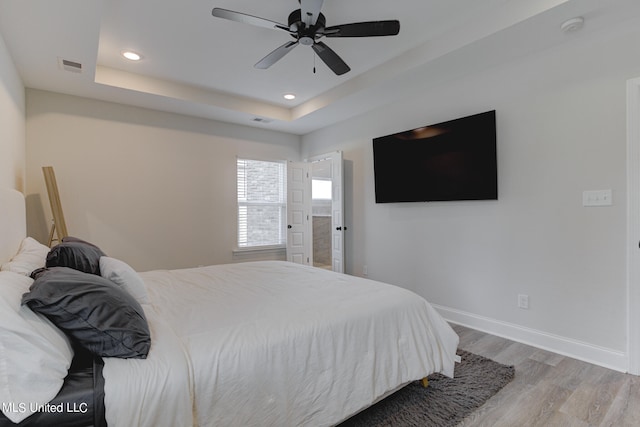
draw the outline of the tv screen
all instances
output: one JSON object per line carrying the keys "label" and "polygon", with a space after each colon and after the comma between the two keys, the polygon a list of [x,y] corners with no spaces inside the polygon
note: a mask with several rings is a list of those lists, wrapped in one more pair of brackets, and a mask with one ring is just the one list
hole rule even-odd
{"label": "tv screen", "polygon": [[376,203],[467,200],[497,200],[496,116],[495,110],[377,138],[373,141],[375,191]]}

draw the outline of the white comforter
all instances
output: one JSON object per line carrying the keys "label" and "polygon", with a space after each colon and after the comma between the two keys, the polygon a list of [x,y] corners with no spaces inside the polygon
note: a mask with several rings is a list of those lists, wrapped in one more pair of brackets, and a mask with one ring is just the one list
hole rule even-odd
{"label": "white comforter", "polygon": [[190,427],[194,425],[192,406],[192,389],[190,367],[181,342],[168,325],[154,310],[150,305],[142,305],[150,327],[152,345],[147,359],[132,359],[104,358],[103,374],[105,381],[105,417],[109,427],[170,427]]}
{"label": "white comforter", "polygon": [[[110,425],[128,425],[273,426],[319,426],[336,424],[400,385],[438,371],[452,377],[458,337],[428,302],[411,292],[395,286],[290,263],[271,261],[142,273],[153,307],[146,310],[155,335],[148,361],[159,366],[144,367],[145,361],[104,361],[107,419]],[[164,360],[176,363],[185,355],[190,376],[180,379],[186,368],[160,363]],[[139,375],[151,377],[152,385],[146,385]],[[155,403],[161,392],[169,392],[161,403]],[[193,419],[187,401],[193,395]],[[162,375],[167,368],[173,374],[168,380]],[[166,350],[171,357],[155,355]],[[121,410],[123,402],[128,410]]]}

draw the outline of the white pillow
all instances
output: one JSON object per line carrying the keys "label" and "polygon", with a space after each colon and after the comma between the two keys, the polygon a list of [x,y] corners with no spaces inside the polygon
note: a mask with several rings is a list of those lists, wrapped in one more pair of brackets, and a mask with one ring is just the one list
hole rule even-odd
{"label": "white pillow", "polygon": [[143,281],[134,269],[124,262],[120,260],[105,256],[101,256],[99,261],[100,265],[100,272],[102,277],[111,281],[119,286],[135,298],[141,304],[150,304],[149,298]]}
{"label": "white pillow", "polygon": [[0,270],[5,271],[9,271],[28,276],[35,270],[39,268],[45,267],[46,262],[46,258],[51,248],[40,243],[36,240],[30,237],[26,237],[21,243],[17,253],[10,261],[2,265]]}
{"label": "white pillow", "polygon": [[0,400],[3,404],[2,409],[5,416],[14,423],[18,423],[34,413],[37,407],[50,402],[58,393],[68,372],[73,356],[73,351],[67,337],[45,317],[33,312],[27,307],[21,305],[22,296],[34,281],[30,278],[12,272],[0,271],[0,359],[2,363],[0,370]]}

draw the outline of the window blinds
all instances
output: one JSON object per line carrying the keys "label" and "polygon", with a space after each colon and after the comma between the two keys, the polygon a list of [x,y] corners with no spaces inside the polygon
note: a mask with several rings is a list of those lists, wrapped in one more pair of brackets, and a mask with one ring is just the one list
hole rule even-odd
{"label": "window blinds", "polygon": [[277,162],[243,159],[237,158],[237,165],[238,233],[238,248],[245,248],[272,246],[281,246],[286,244],[286,171],[284,162]]}

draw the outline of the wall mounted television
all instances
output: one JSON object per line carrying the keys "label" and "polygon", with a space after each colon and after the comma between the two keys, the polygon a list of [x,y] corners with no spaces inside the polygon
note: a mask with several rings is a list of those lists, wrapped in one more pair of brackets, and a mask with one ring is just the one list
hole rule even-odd
{"label": "wall mounted television", "polygon": [[376,203],[384,203],[471,200],[498,200],[497,181],[496,112],[492,110],[486,112],[373,139],[375,193]]}

